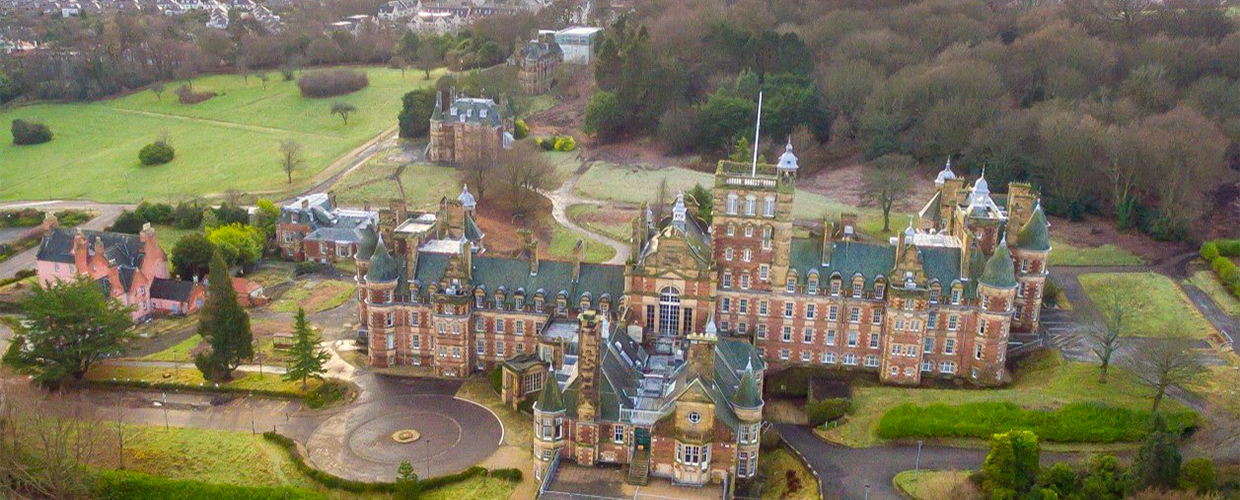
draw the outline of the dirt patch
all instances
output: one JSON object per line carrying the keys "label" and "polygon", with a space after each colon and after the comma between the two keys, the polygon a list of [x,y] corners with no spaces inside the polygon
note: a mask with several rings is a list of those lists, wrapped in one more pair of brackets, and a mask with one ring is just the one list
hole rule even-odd
{"label": "dirt patch", "polygon": [[529,114],[525,119],[531,130],[531,135],[571,134],[579,138],[583,136],[581,129],[584,111],[589,99],[593,94],[595,86],[593,75],[588,67],[572,67],[561,65],[562,70],[557,76],[557,82],[552,91],[556,103],[547,109]]}
{"label": "dirt patch", "polygon": [[1147,263],[1156,263],[1173,256],[1193,249],[1188,244],[1176,242],[1163,242],[1157,241],[1147,235],[1134,231],[1119,232],[1112,220],[1098,216],[1090,216],[1081,221],[1074,222],[1053,216],[1049,218],[1052,236],[1077,247],[1093,247],[1111,244],[1118,246],[1145,259]]}
{"label": "dirt patch", "polygon": [[[812,175],[800,178],[797,183],[797,188],[825,196],[848,205],[861,207],[873,205],[863,198],[863,183],[868,168],[857,155],[846,160],[837,167],[824,169]],[[892,211],[909,212],[919,210],[937,192],[933,181],[938,169],[920,168],[910,175],[911,184],[909,192],[902,202],[897,202]]]}
{"label": "dirt patch", "polygon": [[584,155],[587,160],[606,162],[625,165],[639,165],[649,169],[654,169],[681,166],[697,169],[703,168],[699,157],[692,155],[669,155],[661,145],[648,138],[636,138],[623,141],[593,146]]}

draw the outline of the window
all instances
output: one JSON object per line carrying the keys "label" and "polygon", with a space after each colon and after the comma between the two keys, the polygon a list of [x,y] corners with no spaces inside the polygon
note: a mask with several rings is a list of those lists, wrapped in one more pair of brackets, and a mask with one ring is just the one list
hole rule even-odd
{"label": "window", "polygon": [[981,308],[985,310],[985,309],[989,309],[990,303],[990,297],[984,294],[981,298]]}
{"label": "window", "polygon": [[420,349],[420,336],[416,335],[415,335],[411,337],[411,344],[413,349]]}
{"label": "window", "polygon": [[654,305],[646,305],[646,330],[654,330],[656,317]]}
{"label": "window", "polygon": [[955,339],[949,338],[945,340],[944,351],[945,354],[954,354],[955,350]]}
{"label": "window", "polygon": [[744,322],[740,322],[738,325],[738,332],[742,334],[746,333],[747,331],[747,324]]}
{"label": "window", "polygon": [[770,250],[772,247],[772,240],[773,230],[771,226],[766,226],[763,228],[762,243],[762,248],[765,250]]}
{"label": "window", "polygon": [[659,315],[659,332],[666,334],[678,334],[680,330],[679,326],[680,316],[680,292],[672,287],[665,287],[660,292]]}
{"label": "window", "polygon": [[836,336],[836,331],[833,329],[828,329],[826,333],[826,345],[831,346],[835,346]]}
{"label": "window", "polygon": [[791,342],[792,326],[784,326],[782,329],[782,334],[781,338],[783,342]]}
{"label": "window", "polygon": [[768,301],[764,300],[759,302],[759,307],[758,314],[762,316],[768,315]]}
{"label": "window", "polygon": [[956,331],[958,327],[958,323],[959,319],[958,315],[949,315],[947,329],[950,331]]}
{"label": "window", "polygon": [[742,314],[748,314],[748,299],[743,299],[743,298],[739,300],[738,308],[738,312]]}
{"label": "window", "polygon": [[727,247],[724,252],[725,256],[725,260],[728,261],[732,261],[734,258],[734,249],[730,247]]}
{"label": "window", "polygon": [[806,318],[811,320],[815,318],[816,312],[816,305],[811,303],[806,305]]}
{"label": "window", "polygon": [[756,327],[756,334],[758,339],[765,339],[767,331],[767,324],[758,324]]}
{"label": "window", "polygon": [[879,364],[877,356],[873,355],[867,355],[865,358],[865,367],[877,367]]}
{"label": "window", "polygon": [[775,217],[775,200],[773,196],[768,196],[764,198],[764,204],[763,215],[766,217]]}
{"label": "window", "polygon": [[485,318],[480,316],[475,318],[475,332],[483,332],[486,330],[485,325]]}
{"label": "window", "polygon": [[505,332],[505,328],[506,320],[499,318],[495,319],[495,333],[501,334]]}
{"label": "window", "polygon": [[480,293],[475,296],[475,307],[478,308],[483,308],[484,306],[484,302],[485,296]]}
{"label": "window", "polygon": [[1023,304],[1017,304],[1015,310],[1013,318],[1018,321],[1022,319],[1024,309]]}
{"label": "window", "polygon": [[813,327],[805,327],[803,331],[803,343],[807,344],[812,343],[813,339]]}
{"label": "window", "polygon": [[900,369],[896,366],[891,366],[889,371],[891,375],[898,375]]}
{"label": "window", "polygon": [[613,443],[623,443],[625,431],[623,426],[619,425],[613,425]]}
{"label": "window", "polygon": [[[726,214],[733,215],[737,214],[738,208],[738,195],[734,193],[730,193],[728,196],[726,208]],[[731,234],[731,231],[728,232]]]}
{"label": "window", "polygon": [[[477,355],[481,356],[485,354],[485,343],[481,342],[476,342],[476,351]],[[502,343],[497,342],[497,350]]]}
{"label": "window", "polygon": [[859,323],[860,309],[856,307],[850,308],[850,317],[849,321],[854,324]]}
{"label": "window", "polygon": [[454,358],[459,359],[461,358],[461,348],[459,347],[453,347],[452,349],[452,353]]}
{"label": "window", "polygon": [[748,466],[748,461],[749,453],[743,451],[738,453],[737,470],[737,476],[742,477],[749,477]]}
{"label": "window", "polygon": [[839,279],[832,279],[830,287],[830,296],[840,296],[841,283]]}
{"label": "window", "polygon": [[786,318],[792,318],[794,313],[794,302],[784,302],[783,316]]}
{"label": "window", "polygon": [[1028,273],[1030,270],[1030,261],[1028,260],[1021,260],[1021,263],[1020,268],[1022,273]]}
{"label": "window", "polygon": [[752,195],[748,195],[745,200],[745,216],[752,216],[756,214],[756,197]]}
{"label": "window", "polygon": [[831,305],[828,309],[828,321],[838,321],[838,313],[839,307],[835,305]]}
{"label": "window", "polygon": [[731,223],[728,223],[726,227],[726,232],[727,236],[734,236],[735,234],[735,224]]}
{"label": "window", "polygon": [[766,282],[769,281],[769,273],[770,269],[769,265],[765,264],[761,264],[759,268],[759,275],[760,281]]}
{"label": "window", "polygon": [[848,339],[847,343],[848,347],[856,347],[858,343],[859,333],[854,331],[850,331],[848,335]]}
{"label": "window", "polygon": [[808,351],[802,351],[801,354],[801,362],[809,362],[811,358],[811,353]]}
{"label": "window", "polygon": [[864,282],[860,279],[856,279],[853,283],[852,294],[853,297],[858,298],[862,296],[863,286]]}
{"label": "window", "polygon": [[523,335],[525,332],[524,324],[524,320],[518,320],[520,319],[514,321],[514,333],[517,335]]}
{"label": "window", "polygon": [[876,333],[870,333],[869,336],[869,346],[872,350],[879,347],[879,339],[880,335]]}
{"label": "window", "polygon": [[752,259],[752,250],[748,248],[747,248],[743,250],[742,255],[742,260],[745,262],[750,262]]}
{"label": "window", "polygon": [[940,283],[934,282],[929,287],[929,302],[932,304],[937,304],[942,292]]}
{"label": "window", "polygon": [[857,355],[850,353],[844,355],[843,360],[843,364],[853,366],[857,365]]}
{"label": "window", "polygon": [[796,285],[796,280],[795,276],[789,276],[786,281],[786,285],[785,289],[786,293],[795,293]]}
{"label": "window", "polygon": [[1025,293],[1025,283],[1021,282],[1022,283],[1018,283],[1016,294],[1019,297],[1024,297]]}
{"label": "window", "polygon": [[746,224],[744,231],[744,236],[747,238],[751,238],[753,235],[753,226],[748,224]]}
{"label": "window", "polygon": [[789,359],[790,353],[788,349],[785,348],[780,350],[780,359],[785,361]]}
{"label": "window", "polygon": [[722,297],[721,300],[721,307],[720,305],[721,310],[726,312],[730,311],[731,307],[731,299],[728,297]]}
{"label": "window", "polygon": [[953,374],[956,372],[956,364],[953,362],[940,362],[940,373]]}
{"label": "window", "polygon": [[818,279],[816,275],[811,275],[808,279],[807,289],[807,293],[812,295],[818,293]]}
{"label": "window", "polygon": [[980,360],[982,357],[982,345],[979,343],[975,345],[975,350],[974,355],[976,360]]}
{"label": "window", "polygon": [[929,311],[928,314],[926,328],[929,329],[933,329],[936,327],[937,313],[936,311]]}
{"label": "window", "polygon": [[394,315],[390,312],[385,314],[385,326],[390,327],[394,326]]}
{"label": "window", "polygon": [[978,332],[977,332],[979,336],[985,336],[987,328],[988,323],[983,319],[979,319],[978,326]]}
{"label": "window", "polygon": [[409,325],[414,326],[419,326],[420,320],[420,314],[415,311],[410,313]]}
{"label": "window", "polygon": [[921,363],[921,371],[926,372],[932,372],[934,367],[934,362],[926,360]]}
{"label": "window", "polygon": [[933,352],[935,343],[933,338],[928,337],[924,339],[923,346],[923,352],[929,353]]}
{"label": "window", "polygon": [[960,287],[954,286],[951,292],[951,303],[955,305],[961,304],[960,303],[962,291]]}
{"label": "window", "polygon": [[722,284],[723,289],[730,289],[732,284],[732,275],[730,271],[726,271],[723,273]]}
{"label": "window", "polygon": [[872,324],[877,325],[881,325],[883,318],[883,314],[882,310],[877,308],[872,310]]}
{"label": "window", "polygon": [[686,445],[678,442],[677,445],[677,457],[681,463],[688,465],[698,465],[702,460],[702,447],[695,445]]}
{"label": "window", "polygon": [[835,353],[831,352],[826,352],[822,354],[821,359],[822,363],[827,364],[834,364],[836,361],[836,357]]}
{"label": "window", "polygon": [[693,424],[698,424],[701,420],[701,414],[695,411],[691,411],[688,415],[688,421]]}
{"label": "window", "polygon": [[885,284],[880,282],[875,284],[875,298],[880,299],[884,298],[885,288]]}
{"label": "window", "polygon": [[523,354],[524,352],[524,344],[522,343],[517,343],[516,346],[516,353],[519,354]]}

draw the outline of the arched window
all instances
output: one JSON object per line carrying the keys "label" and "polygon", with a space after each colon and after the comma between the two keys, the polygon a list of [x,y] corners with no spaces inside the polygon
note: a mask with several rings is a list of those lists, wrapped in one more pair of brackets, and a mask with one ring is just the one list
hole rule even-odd
{"label": "arched window", "polygon": [[748,195],[745,201],[745,215],[750,216],[755,215],[756,211],[756,196]]}
{"label": "arched window", "polygon": [[738,208],[738,195],[735,193],[728,193],[726,213],[730,215],[734,215],[737,214]]}
{"label": "arched window", "polygon": [[937,304],[940,299],[942,292],[942,288],[941,283],[935,282],[930,285],[929,290],[929,301],[933,304]]}
{"label": "arched window", "polygon": [[771,249],[772,245],[773,228],[769,225],[763,227],[762,236],[763,239],[762,244],[763,249],[767,250]]}
{"label": "arched window", "polygon": [[726,232],[727,236],[734,236],[736,231],[735,230],[735,224],[730,222],[729,222],[726,227]]}
{"label": "arched window", "polygon": [[764,199],[764,204],[763,215],[766,217],[775,217],[775,198],[772,196],[766,196]]}
{"label": "arched window", "polygon": [[808,278],[807,287],[807,293],[812,294],[818,294],[818,274],[810,274]]}
{"label": "arched window", "polygon": [[659,332],[663,334],[678,335],[680,328],[680,292],[673,287],[665,287],[660,291],[659,310]]}

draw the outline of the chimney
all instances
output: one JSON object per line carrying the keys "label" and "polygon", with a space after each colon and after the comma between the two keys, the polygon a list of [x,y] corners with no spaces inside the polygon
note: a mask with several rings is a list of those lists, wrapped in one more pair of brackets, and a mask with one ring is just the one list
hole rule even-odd
{"label": "chimney", "polygon": [[150,223],[146,221],[143,225],[139,235],[140,237],[140,241],[144,246],[155,241],[155,232]]}
{"label": "chimney", "polygon": [[573,256],[572,281],[575,282],[579,282],[581,266],[584,259],[584,241],[579,239],[574,247]]}
{"label": "chimney", "polygon": [[530,276],[536,276],[538,271],[538,258],[537,241],[532,232],[527,229],[522,229],[518,231],[519,235],[523,238],[525,246],[525,251],[528,255],[530,262]]}
{"label": "chimney", "polygon": [[472,243],[466,238],[461,245],[461,255],[464,277],[467,282],[472,282]]}
{"label": "chimney", "polygon": [[45,216],[43,224],[45,232],[49,231],[53,229],[59,228],[59,222],[57,217],[54,213],[50,213]]}
{"label": "chimney", "polygon": [[105,250],[106,250],[103,242],[101,236],[96,236],[93,246],[92,251],[92,255],[96,254],[100,255],[104,254]]}
{"label": "chimney", "polygon": [[834,224],[828,219],[824,218],[823,223],[823,230],[821,254],[822,254],[822,263],[825,264],[829,263],[831,259],[832,245],[834,234]]}
{"label": "chimney", "polygon": [[370,203],[368,199],[364,199],[363,202],[363,210],[368,211],[372,210],[371,209]]}
{"label": "chimney", "polygon": [[337,201],[336,194],[334,190],[329,190],[327,194],[329,204],[331,208],[337,208]]}

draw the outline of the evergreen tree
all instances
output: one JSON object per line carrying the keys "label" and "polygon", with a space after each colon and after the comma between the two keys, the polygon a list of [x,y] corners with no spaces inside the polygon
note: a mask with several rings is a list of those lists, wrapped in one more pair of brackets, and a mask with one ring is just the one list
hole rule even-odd
{"label": "evergreen tree", "polygon": [[221,252],[216,251],[210,264],[208,294],[200,315],[198,334],[208,341],[211,348],[208,353],[199,353],[195,359],[195,363],[206,379],[228,381],[232,380],[232,372],[244,361],[253,357],[252,337],[249,316],[239,304],[228,271],[228,267]]}
{"label": "evergreen tree", "polygon": [[304,309],[299,308],[296,316],[295,329],[295,342],[291,350],[292,358],[291,362],[282,378],[287,381],[301,380],[303,390],[307,389],[307,382],[309,378],[320,378],[324,372],[324,364],[330,359],[330,355],[319,346],[320,340],[307,322]]}
{"label": "evergreen tree", "polygon": [[983,486],[992,498],[1025,498],[1035,483],[1039,470],[1039,448],[1037,436],[1029,431],[1012,431],[994,435],[991,439],[991,447],[983,465],[984,482]]}
{"label": "evergreen tree", "polygon": [[106,296],[95,281],[84,276],[46,287],[36,284],[31,290],[31,294],[21,304],[23,320],[5,360],[33,376],[34,381],[49,387],[55,387],[68,378],[81,379],[96,360],[124,353],[123,343],[129,336],[131,310]]}
{"label": "evergreen tree", "polygon": [[1144,488],[1172,489],[1178,487],[1178,478],[1182,459],[1176,440],[1176,436],[1170,431],[1164,418],[1160,413],[1154,413],[1151,429],[1138,452],[1134,465],[1134,470],[1138,484]]}

